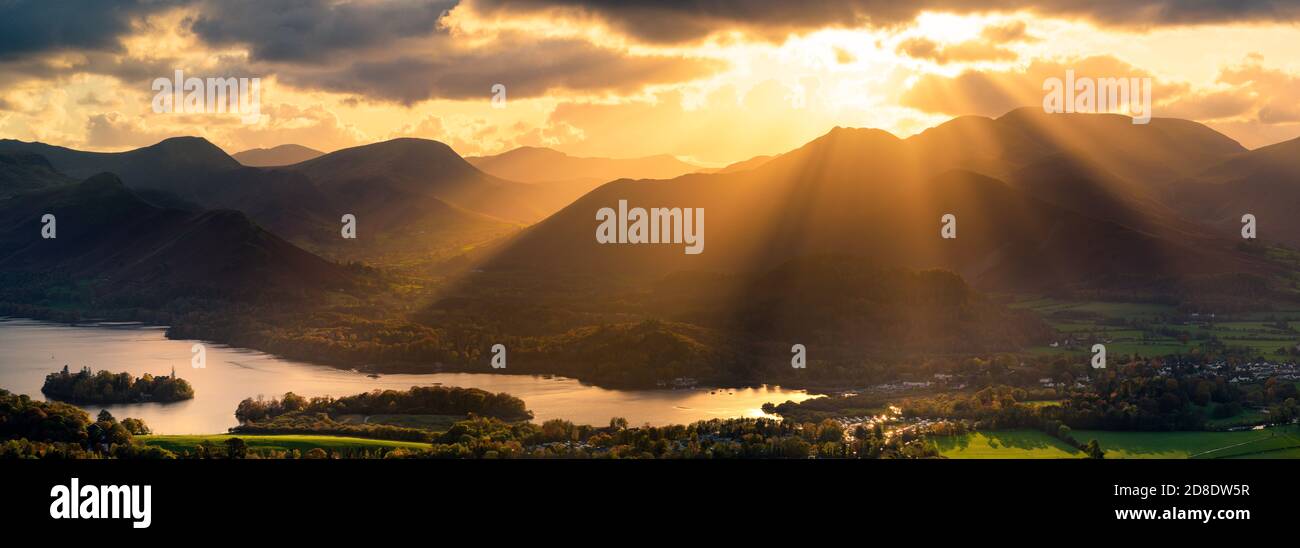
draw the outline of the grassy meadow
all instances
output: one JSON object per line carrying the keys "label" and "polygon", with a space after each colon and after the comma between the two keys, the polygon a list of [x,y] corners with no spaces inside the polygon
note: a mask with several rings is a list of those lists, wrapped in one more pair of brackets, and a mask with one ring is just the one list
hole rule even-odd
{"label": "grassy meadow", "polygon": [[[1108,458],[1202,459],[1215,458],[1300,458],[1300,425],[1233,432],[1138,432],[1074,431],[1072,435],[1083,443],[1096,438]],[[937,437],[932,440],[944,457],[951,458],[978,459],[1083,458],[1081,452],[1052,437],[1036,430],[974,432],[965,435]]]}
{"label": "grassy meadow", "polygon": [[[1036,311],[1065,338],[1092,338],[1111,341],[1106,344],[1109,356],[1132,354],[1151,356],[1194,352],[1212,336],[1228,346],[1247,347],[1262,356],[1272,359],[1292,359],[1277,350],[1294,346],[1300,339],[1299,324],[1290,329],[1277,326],[1274,319],[1300,319],[1300,311],[1284,310],[1211,316],[1207,314],[1192,316],[1167,305],[1139,303],[1101,302],[1070,302],[1044,298],[1016,302],[1012,306]],[[1034,353],[1076,353],[1082,355],[1090,353],[1088,345],[1076,345],[1070,348],[1045,346],[1033,347],[1028,350]]]}
{"label": "grassy meadow", "polygon": [[315,448],[320,448],[327,451],[348,451],[402,448],[421,449],[429,447],[426,443],[320,435],[230,435],[153,435],[137,436],[136,439],[147,445],[160,447],[174,452],[195,451],[196,447],[206,442],[224,450],[226,440],[233,437],[238,437],[244,440],[251,452],[268,451],[288,451],[296,449],[302,452]]}

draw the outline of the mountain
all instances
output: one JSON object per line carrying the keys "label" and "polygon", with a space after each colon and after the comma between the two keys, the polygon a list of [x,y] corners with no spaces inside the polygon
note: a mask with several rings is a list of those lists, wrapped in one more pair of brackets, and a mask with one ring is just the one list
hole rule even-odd
{"label": "mountain", "polygon": [[[445,172],[432,164],[385,165],[392,157],[362,159],[349,153],[325,158],[305,169],[245,167],[203,138],[191,137],[169,139],[149,147],[118,153],[86,152],[38,143],[0,140],[0,154],[42,154],[58,170],[78,176],[108,171],[119,176],[136,196],[155,206],[196,211],[206,209],[229,209],[244,212],[256,223],[295,243],[338,260],[369,260],[406,263],[442,259],[517,229],[515,224],[453,206],[421,190],[418,185],[406,186],[408,169],[412,177],[434,181],[443,180]],[[482,174],[451,153],[447,164],[460,164],[466,177],[450,176],[457,181],[479,178],[488,181],[480,200],[490,203],[495,186],[527,186],[496,180]],[[359,223],[358,240],[344,240],[340,234],[342,215],[355,214]],[[351,169],[336,168],[353,179],[333,177],[336,163],[349,164]],[[525,203],[531,196],[514,198]],[[366,152],[383,152],[384,146]],[[433,175],[421,175],[427,167]]]}
{"label": "mountain", "polygon": [[103,172],[115,173],[132,189],[157,189],[185,196],[195,191],[202,180],[196,180],[196,175],[205,175],[238,169],[242,166],[218,147],[200,137],[177,137],[164,140],[154,145],[124,152],[112,153],[86,152],[40,143],[31,143],[13,140],[0,140],[0,153],[34,153],[45,157],[56,170],[76,179],[81,179]]}
{"label": "mountain", "polygon": [[1037,108],[1020,108],[995,119],[977,116],[959,117],[908,138],[910,161],[925,160],[917,165],[919,169],[941,170],[958,167],[1001,178],[1015,170],[1053,155],[1067,155],[1080,164],[1106,171],[1136,186],[1151,188],[1191,175],[1245,150],[1239,143],[1199,123],[1178,119],[1154,118],[1147,124],[1133,124],[1130,117],[1114,114],[1048,114]]}
{"label": "mountain", "polygon": [[243,165],[251,167],[271,167],[291,165],[322,156],[323,152],[297,144],[284,144],[269,148],[259,148],[247,150],[234,154],[233,158]]}
{"label": "mountain", "polygon": [[[1228,138],[1215,138],[1207,127],[1179,121],[1153,120],[1149,127],[1134,126],[1122,117],[1094,115],[1056,120],[1017,110],[999,119],[961,118],[905,140],[879,130],[837,128],[801,148],[782,155],[753,170],[726,174],[693,174],[666,181],[615,181],[600,187],[519,236],[488,261],[486,268],[506,270],[579,270],[613,278],[651,280],[675,272],[696,270],[738,273],[762,271],[797,257],[831,253],[869,257],[880,266],[951,269],[981,288],[1004,290],[1103,290],[1127,296],[1181,294],[1195,280],[1275,272],[1277,267],[1233,249],[1237,242],[1181,220],[1152,199],[1154,181],[1167,181],[1239,148]],[[704,253],[689,256],[681,244],[617,245],[596,243],[597,210],[617,206],[622,199],[632,207],[703,208],[706,212]],[[941,216],[956,215],[958,238],[940,238]],[[1074,181],[1050,182],[1057,168]],[[1142,157],[1148,151],[1161,162]],[[1101,143],[1093,150],[1082,144]]]}
{"label": "mountain", "polygon": [[637,158],[619,159],[571,156],[562,152],[542,147],[520,147],[498,155],[465,158],[468,162],[486,173],[509,180],[530,183],[536,183],[573,180],[586,180],[603,182],[621,178],[638,179],[663,179],[672,178],[699,170],[698,166],[683,162],[670,155],[660,155]]}
{"label": "mountain", "polygon": [[0,153],[0,200],[21,193],[51,186],[66,184],[74,180],[60,173],[42,155],[30,153]]}
{"label": "mountain", "polygon": [[699,173],[731,173],[750,170],[761,166],[775,157],[775,155],[760,155],[749,159],[733,163],[721,168],[707,168],[698,170]]}
{"label": "mountain", "polygon": [[[212,295],[231,300],[274,293],[293,294],[348,286],[351,278],[342,268],[296,247],[252,223],[243,213],[228,210],[188,211],[160,208],[145,202],[128,189],[117,176],[104,173],[74,184],[27,193],[0,203],[0,269],[8,273],[39,273],[42,278],[64,276],[88,282],[97,299],[126,298],[135,306],[165,302],[173,298]],[[44,214],[55,215],[56,239],[41,238]]]}
{"label": "mountain", "polygon": [[341,150],[286,168],[306,175],[327,192],[343,192],[359,196],[379,189],[413,198],[434,198],[463,209],[512,222],[533,222],[551,213],[563,205],[565,199],[541,186],[509,181],[484,173],[459,156],[449,146],[436,141],[412,138],[400,138]]}
{"label": "mountain", "polygon": [[1242,227],[1242,216],[1249,213],[1256,217],[1259,238],[1284,243],[1294,248],[1300,248],[1300,204],[1300,138],[1237,154],[1193,176],[1169,186],[1163,197],[1166,202],[1186,216],[1200,220],[1217,228],[1224,234],[1238,235]]}

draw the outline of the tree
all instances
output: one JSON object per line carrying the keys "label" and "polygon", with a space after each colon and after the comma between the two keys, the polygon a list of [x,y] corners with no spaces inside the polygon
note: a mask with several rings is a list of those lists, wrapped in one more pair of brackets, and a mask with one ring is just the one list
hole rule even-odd
{"label": "tree", "polygon": [[240,438],[236,437],[232,437],[225,442],[228,450],[228,457],[232,459],[242,459],[246,457],[247,453],[247,444]]}
{"label": "tree", "polygon": [[1084,451],[1090,459],[1104,459],[1104,453],[1096,439],[1093,439],[1085,446]]}
{"label": "tree", "polygon": [[291,412],[303,410],[307,407],[308,403],[307,399],[292,392],[286,392],[281,400],[282,409],[286,412]]}
{"label": "tree", "polygon": [[129,432],[133,435],[147,435],[151,434],[151,429],[147,426],[143,420],[129,417],[122,420],[120,424]]}

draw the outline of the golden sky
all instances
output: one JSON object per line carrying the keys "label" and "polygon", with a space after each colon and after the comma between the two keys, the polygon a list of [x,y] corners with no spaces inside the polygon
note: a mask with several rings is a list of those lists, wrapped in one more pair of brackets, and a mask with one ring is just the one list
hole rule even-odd
{"label": "golden sky", "polygon": [[[1148,76],[1154,80],[1154,116],[1187,118],[1207,124],[1252,148],[1300,136],[1300,11],[1280,2],[1078,1],[934,0],[900,4],[871,0],[789,2],[738,0],[703,2],[493,0],[433,1],[188,0],[49,2],[22,0],[0,9],[0,136],[92,150],[124,150],[180,135],[202,135],[230,152],[293,142],[326,151],[402,136],[440,139],[463,155],[493,154],[523,145],[549,146],[575,155],[629,157],[666,153],[709,166],[794,149],[836,126],[877,127],[905,137],[958,115],[998,116],[1014,107],[1041,105],[1043,80],[1070,69],[1100,77]],[[251,125],[227,114],[158,114],[151,109],[153,78],[169,78],[177,68],[192,77],[261,77],[261,118]],[[492,108],[492,85],[506,85],[505,108]]]}

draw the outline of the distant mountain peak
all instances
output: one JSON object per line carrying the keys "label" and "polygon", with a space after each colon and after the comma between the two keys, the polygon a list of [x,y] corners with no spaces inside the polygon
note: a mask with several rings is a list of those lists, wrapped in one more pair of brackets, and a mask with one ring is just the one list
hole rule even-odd
{"label": "distant mountain peak", "polygon": [[256,148],[247,150],[234,154],[233,157],[243,165],[251,167],[272,167],[292,165],[324,155],[326,153],[302,145],[289,143],[279,145],[269,148]]}
{"label": "distant mountain peak", "polygon": [[171,153],[202,154],[217,156],[225,158],[230,157],[224,150],[202,137],[196,136],[180,136],[165,139],[153,145],[137,150],[146,150],[163,151]]}
{"label": "distant mountain peak", "polygon": [[575,156],[565,152],[545,147],[522,146],[496,155],[465,158],[474,166],[489,174],[509,180],[533,183],[547,183],[565,181],[605,182],[621,178],[638,179],[668,179],[701,170],[700,166],[685,162],[668,153],[632,158],[614,158]]}

